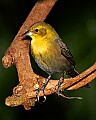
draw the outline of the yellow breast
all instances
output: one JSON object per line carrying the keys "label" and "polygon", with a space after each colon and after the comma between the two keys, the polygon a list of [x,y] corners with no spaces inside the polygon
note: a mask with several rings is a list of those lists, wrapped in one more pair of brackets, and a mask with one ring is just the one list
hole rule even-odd
{"label": "yellow breast", "polygon": [[48,48],[48,44],[47,40],[38,39],[36,40],[31,40],[31,51],[34,55],[38,55],[39,53],[42,54],[46,52]]}

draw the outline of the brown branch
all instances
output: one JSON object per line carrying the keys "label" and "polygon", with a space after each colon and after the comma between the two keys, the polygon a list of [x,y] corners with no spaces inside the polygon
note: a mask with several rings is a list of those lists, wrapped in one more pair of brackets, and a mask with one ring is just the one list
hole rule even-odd
{"label": "brown branch", "polygon": [[[29,41],[25,40],[24,42],[22,39],[22,34],[29,29],[32,24],[38,21],[44,21],[50,11],[56,2],[58,0],[39,0],[35,5],[33,9],[32,10],[16,36],[8,49],[5,55],[2,59],[2,64],[3,62],[4,67],[8,68],[9,67],[13,64],[15,64],[18,72],[18,75],[20,84],[16,86],[13,90],[13,94],[12,96],[7,98],[5,102],[5,104],[9,106],[13,106],[24,105],[24,106],[26,110],[30,109],[30,106],[34,106],[35,102],[37,101],[36,94],[36,90],[44,84],[45,78],[35,74],[32,69],[31,66],[29,52]],[[93,66],[83,73],[74,78],[66,79],[62,85],[62,88],[65,89],[71,90],[79,88],[85,85],[91,81],[96,77],[96,64],[93,65]],[[48,85],[45,90],[45,94],[48,95],[54,93],[54,88],[58,80],[50,80],[49,84]],[[40,93],[40,96],[43,96],[43,93]],[[70,86],[72,87],[69,87]]]}

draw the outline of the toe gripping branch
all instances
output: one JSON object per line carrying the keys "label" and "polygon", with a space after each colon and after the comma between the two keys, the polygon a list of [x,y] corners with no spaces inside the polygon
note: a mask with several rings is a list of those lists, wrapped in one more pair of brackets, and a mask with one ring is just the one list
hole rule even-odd
{"label": "toe gripping branch", "polygon": [[36,93],[37,100],[40,102],[39,98],[41,97],[39,95],[40,91],[43,91],[44,95],[44,100],[41,102],[45,102],[46,100],[46,96],[44,91],[46,86],[47,86],[48,83],[51,77],[51,75],[49,75],[44,84],[43,87],[39,88],[38,89]]}

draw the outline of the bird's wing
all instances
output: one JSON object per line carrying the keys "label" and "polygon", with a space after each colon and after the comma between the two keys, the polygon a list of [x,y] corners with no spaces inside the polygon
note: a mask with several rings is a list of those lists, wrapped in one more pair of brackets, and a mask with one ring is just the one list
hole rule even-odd
{"label": "bird's wing", "polygon": [[74,66],[75,66],[75,62],[74,58],[66,44],[62,42],[63,41],[59,39],[58,42],[61,49],[61,54]]}

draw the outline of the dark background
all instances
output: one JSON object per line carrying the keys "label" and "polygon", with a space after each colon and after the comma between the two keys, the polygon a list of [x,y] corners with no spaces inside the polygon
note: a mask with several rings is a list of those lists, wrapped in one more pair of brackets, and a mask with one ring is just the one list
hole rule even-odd
{"label": "dark background", "polygon": [[[71,96],[80,96],[84,99],[80,100],[76,100],[76,99],[71,100],[65,99],[56,95],[52,95],[48,96],[46,102],[43,104],[36,103],[36,104],[30,111],[26,111],[22,106],[14,107],[12,108],[5,105],[5,98],[10,95],[12,95],[12,88],[18,84],[18,79],[17,72],[15,66],[13,66],[10,68],[6,69],[2,66],[2,62],[0,62],[0,113],[0,120],[21,120],[19,119],[35,120],[39,119],[40,120],[47,120],[51,119],[56,120],[60,119],[67,120],[86,120],[96,120],[96,82],[95,80],[91,82],[91,86],[92,86],[90,89],[86,88],[81,88],[77,90],[73,91],[65,91],[65,94]],[[60,36],[68,46],[73,54],[75,58],[77,65],[76,63],[76,68],[80,73],[88,68],[95,63],[96,59],[96,0],[89,0],[85,1],[81,0],[73,1],[58,0],[58,1],[50,13],[45,21],[53,26],[56,30]],[[11,42],[26,18],[28,14],[34,5],[36,1],[37,0],[0,0],[0,61],[4,55],[5,52],[10,45]],[[36,68],[36,64],[32,64],[36,72],[45,75],[37,66]],[[58,78],[57,74],[54,78]]]}

